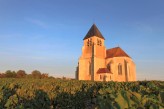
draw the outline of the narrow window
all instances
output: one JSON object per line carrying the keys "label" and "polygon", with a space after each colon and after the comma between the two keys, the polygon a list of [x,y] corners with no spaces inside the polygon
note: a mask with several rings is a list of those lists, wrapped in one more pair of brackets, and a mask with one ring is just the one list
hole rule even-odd
{"label": "narrow window", "polygon": [[100,47],[102,44],[101,39],[99,43],[100,43]]}
{"label": "narrow window", "polygon": [[87,45],[88,47],[89,45],[89,40],[88,38]]}
{"label": "narrow window", "polygon": [[101,81],[102,77],[100,74],[100,79]]}
{"label": "narrow window", "polygon": [[99,45],[99,39],[97,39],[97,45]]}
{"label": "narrow window", "polygon": [[92,44],[92,39],[90,39],[90,47]]}
{"label": "narrow window", "polygon": [[118,67],[118,74],[121,75],[122,75],[122,66],[119,62]]}
{"label": "narrow window", "polygon": [[111,73],[111,67],[109,63],[107,66],[107,68]]}

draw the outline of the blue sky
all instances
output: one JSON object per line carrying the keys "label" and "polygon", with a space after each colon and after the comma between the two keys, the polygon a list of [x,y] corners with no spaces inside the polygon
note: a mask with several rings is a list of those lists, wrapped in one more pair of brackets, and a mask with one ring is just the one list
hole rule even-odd
{"label": "blue sky", "polygon": [[151,79],[159,80],[164,80],[164,31],[164,0],[91,0],[0,0],[0,72],[4,72],[9,69],[14,70],[24,69],[28,73],[34,70],[38,70],[44,73],[49,73],[49,75],[63,77],[61,76],[74,77],[78,59],[81,54],[81,50],[83,43],[83,39],[86,34],[93,23],[95,23],[105,38],[105,42],[106,48],[111,48],[119,45],[124,50],[130,55],[136,64],[137,70],[137,80],[153,80]]}

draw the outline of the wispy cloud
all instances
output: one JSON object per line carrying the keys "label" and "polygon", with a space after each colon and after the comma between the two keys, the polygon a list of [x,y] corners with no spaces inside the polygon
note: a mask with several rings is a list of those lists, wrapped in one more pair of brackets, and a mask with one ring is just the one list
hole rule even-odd
{"label": "wispy cloud", "polygon": [[38,19],[28,18],[24,19],[27,21],[28,21],[28,22],[41,27],[44,28],[48,28],[48,26],[45,22]]}

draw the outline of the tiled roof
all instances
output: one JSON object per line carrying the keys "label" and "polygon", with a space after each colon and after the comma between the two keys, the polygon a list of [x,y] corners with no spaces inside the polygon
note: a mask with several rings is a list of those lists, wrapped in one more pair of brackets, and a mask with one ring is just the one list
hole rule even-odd
{"label": "tiled roof", "polygon": [[99,68],[97,72],[98,74],[103,73],[112,73],[106,68]]}
{"label": "tiled roof", "polygon": [[106,58],[120,57],[131,57],[127,55],[129,54],[126,54],[120,47],[116,47],[114,48],[113,48],[106,50]]}
{"label": "tiled roof", "polygon": [[96,36],[105,40],[105,39],[95,24],[94,23],[86,35],[83,40],[87,39],[91,37]]}

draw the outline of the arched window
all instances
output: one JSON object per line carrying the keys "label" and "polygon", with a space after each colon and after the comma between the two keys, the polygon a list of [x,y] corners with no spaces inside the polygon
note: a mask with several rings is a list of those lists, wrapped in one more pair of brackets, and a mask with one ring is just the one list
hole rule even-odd
{"label": "arched window", "polygon": [[110,63],[107,65],[107,69],[111,72],[111,67]]}
{"label": "arched window", "polygon": [[99,39],[97,39],[97,45],[99,45]]}
{"label": "arched window", "polygon": [[100,43],[100,47],[102,44],[101,39],[99,43]]}
{"label": "arched window", "polygon": [[90,42],[88,38],[87,45],[88,47]]}
{"label": "arched window", "polygon": [[118,75],[122,75],[122,66],[119,62],[118,67]]}
{"label": "arched window", "polygon": [[90,47],[92,44],[92,39],[90,39]]}

